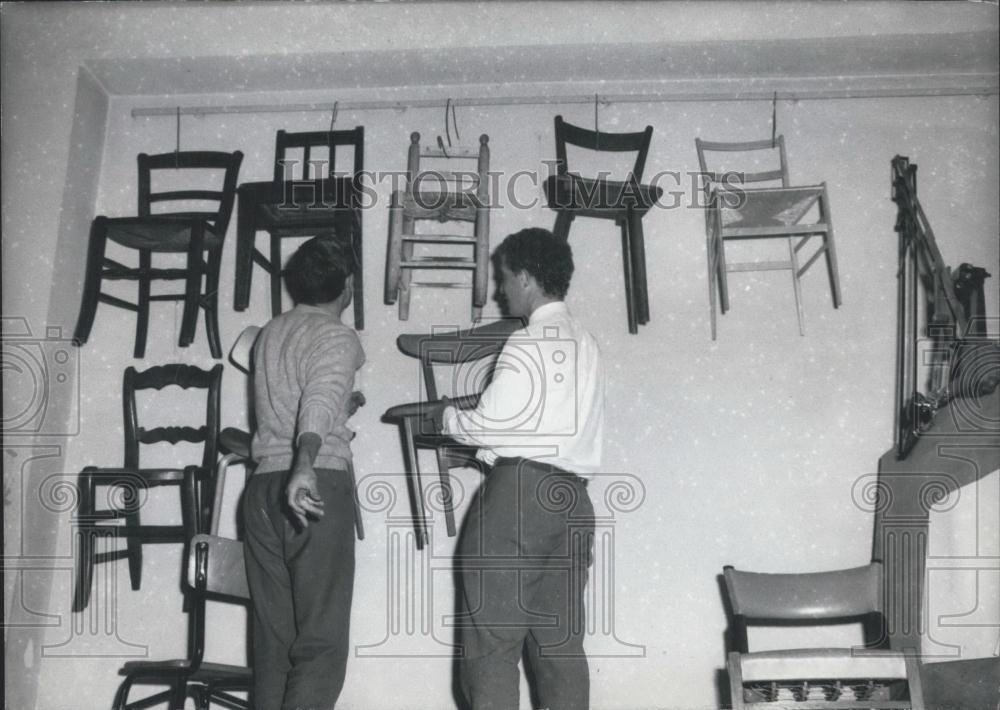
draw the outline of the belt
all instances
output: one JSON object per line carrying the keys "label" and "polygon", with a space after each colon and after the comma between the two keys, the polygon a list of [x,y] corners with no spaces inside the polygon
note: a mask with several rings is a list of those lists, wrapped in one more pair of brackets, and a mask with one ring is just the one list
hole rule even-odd
{"label": "belt", "polygon": [[545,474],[568,478],[586,487],[589,483],[588,479],[584,478],[577,474],[560,468],[553,465],[522,457],[498,457],[494,462],[492,467],[505,466],[512,467],[518,469],[529,468]]}

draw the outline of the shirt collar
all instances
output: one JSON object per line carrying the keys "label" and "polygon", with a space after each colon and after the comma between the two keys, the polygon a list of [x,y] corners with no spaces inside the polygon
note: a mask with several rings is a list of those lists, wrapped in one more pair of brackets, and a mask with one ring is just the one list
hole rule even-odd
{"label": "shirt collar", "polygon": [[541,305],[533,311],[529,318],[529,324],[533,324],[543,320],[548,320],[560,314],[568,313],[568,309],[564,301],[556,301]]}

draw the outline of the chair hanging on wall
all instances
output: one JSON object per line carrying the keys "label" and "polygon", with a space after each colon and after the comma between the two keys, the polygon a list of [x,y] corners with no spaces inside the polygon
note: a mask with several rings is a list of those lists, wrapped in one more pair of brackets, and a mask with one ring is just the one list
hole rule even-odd
{"label": "chair hanging on wall", "polygon": [[[793,187],[790,183],[783,135],[774,140],[743,142],[711,142],[697,138],[695,142],[701,171],[706,179],[706,224],[711,330],[712,340],[716,339],[716,299],[718,294],[719,311],[725,315],[729,308],[728,272],[787,270],[791,272],[799,331],[804,336],[804,316],[801,298],[800,279],[820,256],[825,256],[834,309],[842,303],[829,200],[825,184]],[[727,241],[746,241],[777,238],[787,240],[788,258],[779,260],[759,260],[737,263],[727,261],[725,246]],[[772,169],[744,172],[730,164],[708,166],[706,152],[776,154],[778,165]],[[813,254],[803,261],[799,254],[812,237],[819,237],[822,243]],[[751,183],[778,183],[771,187],[745,187]],[[802,221],[815,214],[815,221]]]}
{"label": "chair hanging on wall", "polygon": [[[490,155],[487,134],[480,135],[478,147],[444,146],[442,141],[437,148],[420,145],[420,134],[414,131],[411,135],[404,188],[393,193],[389,216],[389,233],[384,300],[388,306],[398,301],[399,320],[408,320],[412,287],[418,285],[432,287],[466,287],[466,282],[413,281],[413,272],[431,270],[467,270],[472,272],[472,321],[478,320],[488,297],[490,207],[489,182],[488,178]],[[421,231],[417,225],[427,222],[450,223],[451,231]],[[464,170],[454,167],[457,163],[472,164],[476,168]],[[471,224],[471,231],[453,226],[455,222]]]}
{"label": "chair hanging on wall", "polygon": [[[925,710],[918,660],[914,654],[889,649],[885,620],[881,563],[875,562],[862,567],[828,572],[797,574],[767,574],[738,571],[728,565],[724,570],[724,583],[733,614],[729,631],[732,647],[727,656],[727,669],[733,710],[781,708],[824,709],[849,708]],[[859,620],[865,629],[865,647],[792,649],[749,652],[747,624],[815,626]]]}
{"label": "chair hanging on wall", "polygon": [[[589,217],[613,220],[621,231],[625,292],[629,333],[636,334],[639,326],[649,322],[649,308],[642,218],[662,195],[662,188],[640,184],[652,136],[652,126],[647,126],[644,131],[631,133],[611,133],[588,130],[565,122],[561,116],[555,116],[557,173],[546,180],[545,189],[548,205],[557,215],[553,233],[563,239],[568,239],[571,225],[576,217]],[[602,176],[587,178],[570,171],[567,160],[567,144],[598,152],[636,152],[635,162],[623,181],[611,181]]]}
{"label": "chair hanging on wall", "polygon": [[[354,257],[354,282],[353,301],[355,329],[364,329],[362,216],[360,206],[360,182],[364,167],[364,127],[358,126],[351,130],[290,133],[282,130],[277,131],[271,199],[258,204],[255,228],[269,232],[269,255],[253,248],[252,259],[270,274],[271,306],[272,317],[282,313],[281,239],[291,237],[322,236],[343,240],[350,247]],[[337,148],[353,148],[353,171],[348,177],[336,174],[336,156]]]}
{"label": "chair hanging on wall", "polygon": [[[221,381],[223,368],[220,363],[209,371],[183,364],[168,364],[139,372],[132,367],[125,370],[123,388],[124,434],[125,445],[124,466],[120,468],[85,467],[78,479],[78,511],[73,519],[76,565],[73,611],[83,611],[89,603],[95,564],[127,559],[132,589],[137,591],[141,585],[143,545],[151,543],[186,542],[209,524],[214,496],[214,472],[218,451]],[[137,392],[149,390],[160,391],[168,386],[191,390],[189,399],[204,399],[204,419],[197,425],[144,427],[139,425]],[[142,525],[140,514],[150,488],[168,485],[180,486],[182,525]],[[162,443],[177,444],[181,442],[202,444],[202,454],[198,464],[174,468],[142,468],[139,447]],[[97,553],[98,538],[126,538],[126,547]],[[106,498],[112,506],[104,509],[97,508],[97,487],[108,488]]]}
{"label": "chair hanging on wall", "polygon": [[[99,302],[137,312],[134,358],[144,358],[149,319],[149,304],[153,301],[184,301],[178,345],[185,347],[194,341],[199,309],[205,309],[206,328],[212,357],[218,359],[221,355],[218,327],[218,288],[223,245],[235,197],[238,172],[243,156],[241,152],[181,151],[156,155],[139,154],[138,159],[138,216],[110,218],[105,216],[95,218],[91,226],[81,308],[74,335],[75,344],[82,345],[88,341]],[[183,170],[185,179],[197,180],[198,171],[223,171],[221,185],[213,189],[153,189],[153,171],[158,182],[180,183],[171,173]],[[138,282],[138,297],[135,303],[104,293],[101,288],[103,280],[130,280]],[[108,241],[137,252],[139,267],[129,267],[108,257],[106,253]],[[153,268],[152,255],[168,253],[187,255],[184,268]],[[152,280],[183,280],[184,294],[150,294]],[[159,203],[170,203],[187,211],[154,212]],[[190,210],[191,206],[214,205],[214,209]]]}

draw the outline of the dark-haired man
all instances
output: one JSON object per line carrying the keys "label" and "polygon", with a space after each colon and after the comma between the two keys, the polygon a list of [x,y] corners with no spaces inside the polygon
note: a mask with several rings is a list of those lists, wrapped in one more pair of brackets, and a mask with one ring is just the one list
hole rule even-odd
{"label": "dark-haired man", "polygon": [[251,448],[256,467],[244,494],[246,568],[253,605],[253,706],[259,710],[329,710],[334,707],[345,679],[355,562],[353,487],[349,469],[352,433],[345,423],[357,404],[352,392],[356,373],[365,359],[356,331],[341,322],[341,314],[352,300],[352,254],[330,239],[314,238],[302,245],[288,261],[282,275],[296,307],[272,319],[260,332],[254,350],[254,387],[256,426]]}
{"label": "dark-haired man", "polygon": [[519,707],[519,660],[527,650],[539,701],[547,710],[585,710],[589,705],[589,670],[583,648],[584,628],[583,594],[593,545],[593,509],[586,490],[587,477],[600,469],[603,431],[604,379],[598,344],[563,303],[574,270],[570,246],[544,229],[526,229],[507,237],[493,255],[498,280],[497,297],[507,315],[527,319],[527,326],[510,336],[497,361],[492,380],[474,410],[462,411],[448,405],[440,414],[443,431],[461,442],[480,447],[478,456],[490,470],[467,517],[457,551],[461,582],[460,597],[461,682],[474,710],[508,710]]}

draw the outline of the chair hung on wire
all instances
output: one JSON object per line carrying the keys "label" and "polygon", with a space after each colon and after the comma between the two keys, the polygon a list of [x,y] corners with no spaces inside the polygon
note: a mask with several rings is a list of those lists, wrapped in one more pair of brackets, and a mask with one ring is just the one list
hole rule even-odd
{"label": "chair hung on wire", "polygon": [[[555,116],[556,174],[546,179],[545,188],[548,205],[557,215],[553,231],[560,238],[567,239],[574,219],[579,216],[613,220],[621,231],[625,292],[629,333],[636,334],[639,327],[650,320],[642,218],[662,195],[662,188],[640,184],[652,136],[652,126],[647,126],[644,131],[631,133],[611,133],[588,130],[565,122],[561,116]],[[603,173],[594,178],[586,178],[568,168],[567,145],[600,152],[636,152],[635,162],[623,181],[608,180]]]}
{"label": "chair hung on wire", "polygon": [[[827,572],[799,574],[767,574],[739,571],[728,565],[724,570],[724,580],[733,615],[729,632],[732,646],[726,659],[733,710],[777,708],[864,708],[925,710],[918,661],[914,654],[890,650],[883,608],[882,563],[874,562],[863,567]],[[861,620],[865,631],[865,647],[844,648],[813,648],[748,652],[748,624],[815,626],[832,623],[844,623]]]}
{"label": "chair hung on wire", "polygon": [[[415,519],[416,546],[421,549],[430,542],[424,490],[422,483],[419,456],[420,450],[433,450],[436,456],[440,486],[440,495],[448,537],[456,536],[450,470],[456,467],[480,467],[481,463],[475,458],[476,448],[461,444],[435,430],[432,421],[433,410],[441,395],[435,375],[435,367],[449,366],[456,369],[451,382],[471,382],[482,388],[489,381],[495,359],[512,333],[524,324],[520,318],[501,320],[469,330],[400,335],[397,339],[398,348],[406,355],[419,360],[427,398],[426,402],[397,405],[384,414],[383,421],[399,425],[403,450],[404,465]],[[476,407],[481,391],[447,393],[451,404],[461,409]]]}
{"label": "chair hung on wire", "polygon": [[[480,135],[478,147],[445,146],[439,138],[438,147],[421,146],[419,133],[413,132],[410,139],[404,188],[393,193],[390,207],[384,301],[388,306],[398,301],[399,320],[408,320],[411,294],[413,286],[448,288],[465,288],[467,282],[439,281],[413,281],[413,272],[433,270],[467,270],[472,272],[471,284],[472,296],[471,320],[477,321],[488,298],[490,210],[489,177],[490,154],[487,134]],[[453,223],[449,232],[422,230],[417,225],[432,221]],[[456,161],[474,162],[475,169],[461,170],[454,168]],[[454,227],[454,223],[469,223],[472,229]]]}
{"label": "chair hung on wire", "polygon": [[[99,302],[137,312],[134,358],[144,358],[148,328],[150,301],[183,301],[183,310],[178,343],[183,348],[193,343],[200,309],[204,309],[207,334],[212,357],[221,358],[218,325],[218,287],[223,245],[235,198],[238,173],[243,156],[242,152],[181,151],[156,155],[139,154],[138,159],[138,215],[134,217],[97,216],[91,226],[81,307],[74,335],[75,344],[81,345],[89,339]],[[138,297],[135,304],[102,291],[103,280],[130,280],[138,282]],[[128,267],[106,255],[109,240],[117,246],[137,251],[138,267]],[[183,254],[187,258],[183,268],[153,268],[152,255],[168,253]],[[183,294],[150,294],[152,280],[179,280],[184,282]],[[214,189],[193,189],[196,180],[215,181],[221,170],[221,179]],[[171,203],[178,211],[153,213],[163,203]],[[163,190],[152,185],[155,170],[157,186],[162,182]]]}
{"label": "chair hung on wire", "polygon": [[[130,366],[124,373],[123,396],[125,453],[122,468],[87,467],[80,473],[78,481],[78,510],[74,519],[76,570],[73,611],[83,611],[89,604],[95,564],[127,559],[132,590],[138,590],[141,585],[143,545],[151,543],[186,542],[209,523],[214,495],[213,475],[218,451],[221,382],[223,367],[220,363],[208,371],[185,364],[169,364],[140,371]],[[139,423],[137,393],[148,390],[159,391],[172,385],[189,391],[190,399],[205,400],[204,421],[199,425],[142,427]],[[182,525],[143,525],[140,515],[149,488],[168,485],[180,486]],[[172,468],[143,468],[140,459],[140,447],[163,443],[175,445],[181,442],[200,444],[203,451],[198,464]],[[125,548],[96,552],[97,541],[101,538],[126,538]],[[97,487],[109,488],[106,498],[112,507],[97,509]]]}
{"label": "chair hung on wire", "polygon": [[[231,708],[247,710],[250,703],[233,692],[249,693],[252,686],[252,670],[248,667],[204,661],[205,641],[207,621],[206,604],[208,600],[240,603],[247,607],[250,598],[244,563],[243,542],[218,536],[222,494],[225,478],[217,479],[216,501],[207,534],[198,534],[191,539],[185,562],[185,580],[191,598],[192,606],[189,617],[187,658],[158,661],[128,661],[119,672],[125,676],[116,693],[112,710],[137,710],[165,703],[169,710],[184,710],[187,697],[193,697],[197,710],[207,710],[212,703]],[[168,686],[167,690],[129,703],[128,697],[134,685]]]}
{"label": "chair hung on wire", "polygon": [[[800,279],[820,256],[825,256],[834,309],[842,303],[831,215],[826,185],[792,186],[790,182],[783,135],[774,140],[743,142],[713,142],[695,139],[701,172],[706,178],[705,188],[707,199],[706,224],[711,330],[712,340],[716,339],[716,299],[718,295],[719,311],[724,315],[729,309],[728,272],[787,270],[791,272],[799,330],[804,336],[804,319]],[[787,241],[788,259],[759,260],[736,263],[726,261],[725,242],[781,238]],[[749,154],[777,154],[778,166],[771,169],[749,172],[739,171],[735,165],[721,163],[710,168],[705,153],[732,153],[749,160]],[[813,237],[819,237],[822,243],[816,251],[803,262],[799,253]],[[746,187],[751,183],[772,183],[770,187]],[[768,161],[755,159],[754,166]]]}
{"label": "chair hung on wire", "polygon": [[[271,306],[272,317],[282,313],[282,272],[281,239],[291,237],[319,236],[339,239],[351,248],[354,258],[354,280],[353,301],[355,329],[364,329],[362,216],[360,207],[361,179],[364,168],[364,127],[358,126],[353,129],[290,133],[279,129],[276,139],[272,200],[258,207],[257,227],[269,233],[269,256],[254,248],[252,259],[270,274]],[[337,148],[353,148],[353,168],[350,176],[336,175]]]}

